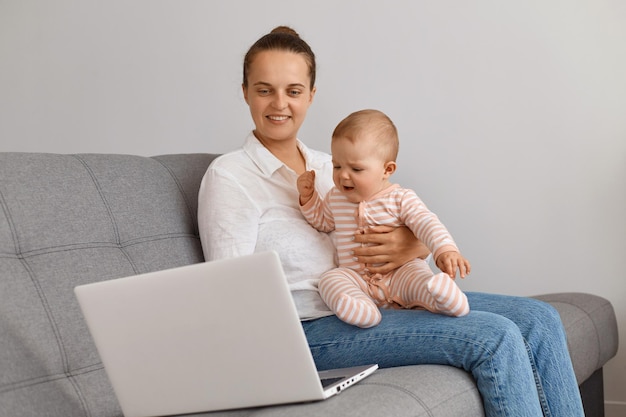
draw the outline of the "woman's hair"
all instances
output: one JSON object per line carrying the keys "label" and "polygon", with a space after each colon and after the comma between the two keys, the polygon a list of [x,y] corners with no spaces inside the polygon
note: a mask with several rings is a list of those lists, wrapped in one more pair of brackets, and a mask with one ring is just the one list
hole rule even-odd
{"label": "woman's hair", "polygon": [[336,127],[332,135],[332,142],[341,139],[345,139],[354,143],[366,135],[376,141],[376,150],[385,161],[396,161],[399,147],[399,139],[397,129],[393,122],[387,115],[380,111],[376,110],[367,109],[352,113],[342,120]]}
{"label": "woman's hair", "polygon": [[278,26],[255,42],[245,55],[243,67],[243,86],[248,87],[248,74],[250,66],[257,55],[262,52],[272,50],[292,52],[298,54],[302,54],[309,68],[310,84],[311,89],[315,86],[316,68],[315,55],[308,44],[302,40],[296,31],[286,26]]}

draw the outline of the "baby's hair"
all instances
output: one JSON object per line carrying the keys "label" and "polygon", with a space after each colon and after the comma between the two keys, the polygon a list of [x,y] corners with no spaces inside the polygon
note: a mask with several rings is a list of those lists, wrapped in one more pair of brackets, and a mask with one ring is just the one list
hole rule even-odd
{"label": "baby's hair", "polygon": [[285,51],[303,55],[309,69],[310,87],[312,90],[315,84],[316,72],[315,56],[309,45],[303,40],[302,40],[297,32],[288,26],[278,26],[269,33],[260,38],[253,44],[245,55],[243,67],[243,86],[248,87],[248,74],[250,66],[257,54],[266,51],[274,50],[279,51]]}
{"label": "baby's hair", "polygon": [[332,135],[332,141],[339,139],[346,139],[355,142],[366,133],[372,137],[377,143],[377,152],[387,161],[395,161],[398,155],[399,143],[399,139],[397,129],[391,119],[386,114],[377,110],[367,109],[352,113],[342,120],[336,127]]}

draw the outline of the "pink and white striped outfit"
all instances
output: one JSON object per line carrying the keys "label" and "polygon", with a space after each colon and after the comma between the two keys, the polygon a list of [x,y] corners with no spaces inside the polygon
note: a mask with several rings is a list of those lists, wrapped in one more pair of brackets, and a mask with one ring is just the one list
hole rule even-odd
{"label": "pink and white striped outfit", "polygon": [[354,234],[376,225],[407,226],[431,251],[435,260],[443,252],[459,251],[451,236],[435,214],[429,211],[413,190],[402,188],[395,183],[366,201],[352,204],[335,186],[322,201],[317,191],[301,210],[308,222],[318,230],[326,232],[334,231],[339,267],[322,274],[319,285],[320,295],[339,318],[348,323],[363,327],[372,327],[380,322],[381,316],[378,306],[388,308],[423,308],[432,312],[455,316],[464,316],[470,311],[467,298],[453,280],[445,273],[434,274],[427,263],[421,259],[414,260],[385,275],[369,273],[365,264],[358,263],[352,255],[352,249],[360,244],[353,241]]}

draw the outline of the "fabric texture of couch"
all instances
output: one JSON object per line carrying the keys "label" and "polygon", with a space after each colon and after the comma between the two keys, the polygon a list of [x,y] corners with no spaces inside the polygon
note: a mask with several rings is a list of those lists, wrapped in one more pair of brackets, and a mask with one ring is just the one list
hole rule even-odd
{"label": "fabric texture of couch", "polygon": [[[0,417],[38,416],[63,417],[108,417],[122,414],[74,296],[73,288],[77,285],[189,264],[203,261],[196,220],[197,194],[202,176],[215,154],[187,154],[146,157],[126,155],[85,154],[71,155],[24,153],[0,153]],[[420,365],[381,370],[337,397],[321,402],[212,413],[221,416],[397,416],[484,416],[480,396],[470,374],[448,366]],[[612,306],[606,299],[590,294],[562,293],[538,296],[558,308],[566,328],[570,350],[588,416],[603,416],[602,367],[617,352],[618,342],[616,319]]]}

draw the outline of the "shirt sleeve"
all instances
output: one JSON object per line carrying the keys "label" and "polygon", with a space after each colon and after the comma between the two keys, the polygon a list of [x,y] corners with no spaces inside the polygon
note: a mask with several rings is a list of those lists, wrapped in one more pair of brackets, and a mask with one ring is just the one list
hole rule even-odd
{"label": "shirt sleeve", "polygon": [[[203,178],[199,191],[198,212],[198,223],[203,252],[206,261],[228,258],[252,254],[255,249],[257,238],[260,214],[260,210],[237,180],[226,171],[209,167]],[[211,201],[215,196],[220,196],[220,201]]]}

